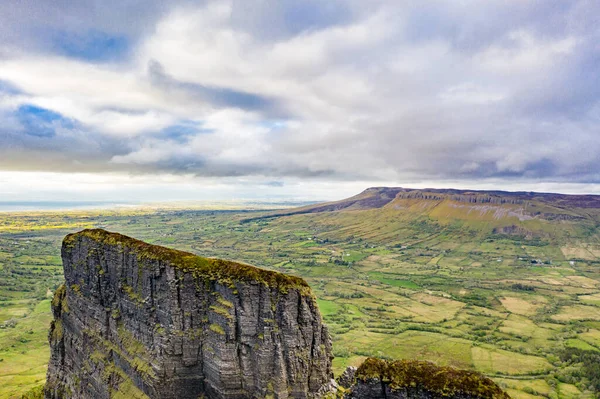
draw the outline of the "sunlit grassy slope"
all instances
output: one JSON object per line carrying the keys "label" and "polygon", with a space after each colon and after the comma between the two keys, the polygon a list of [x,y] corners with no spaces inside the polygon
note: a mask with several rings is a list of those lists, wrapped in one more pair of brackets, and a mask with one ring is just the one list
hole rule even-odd
{"label": "sunlit grassy slope", "polygon": [[582,366],[560,358],[560,352],[571,347],[600,353],[600,242],[598,234],[599,213],[592,197],[584,201],[530,195],[530,199],[482,202],[487,194],[476,193],[479,199],[470,203],[462,193],[427,193],[428,199],[404,193],[366,191],[353,200],[280,212],[200,211],[163,211],[14,215],[0,215],[0,325],[9,321],[13,324],[0,332],[0,398],[10,398],[41,382],[48,352],[44,337],[50,317],[44,296],[60,282],[59,244],[64,234],[88,227],[101,227],[151,242],[214,257],[231,259],[305,277],[317,294],[321,311],[333,334],[336,374],[370,356],[390,358],[416,358],[485,372],[502,385],[514,398],[591,398],[590,381],[584,377]]}

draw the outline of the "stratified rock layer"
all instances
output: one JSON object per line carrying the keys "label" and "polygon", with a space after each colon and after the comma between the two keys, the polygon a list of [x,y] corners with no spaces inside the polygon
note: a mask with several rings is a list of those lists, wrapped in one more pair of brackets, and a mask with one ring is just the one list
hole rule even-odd
{"label": "stratified rock layer", "polygon": [[508,395],[490,379],[476,372],[455,369],[450,367],[439,367],[429,362],[409,360],[390,361],[368,358],[356,371],[354,375],[356,380],[344,397],[346,399],[511,399]]}
{"label": "stratified rock layer", "polygon": [[54,320],[50,331],[51,353],[45,398],[200,398],[312,398],[321,387],[331,379],[331,340],[308,285],[302,279],[231,262],[201,258],[191,254],[151,245],[121,235],[100,230],[87,230],[64,238],[62,253],[66,285],[57,290],[53,303]]}

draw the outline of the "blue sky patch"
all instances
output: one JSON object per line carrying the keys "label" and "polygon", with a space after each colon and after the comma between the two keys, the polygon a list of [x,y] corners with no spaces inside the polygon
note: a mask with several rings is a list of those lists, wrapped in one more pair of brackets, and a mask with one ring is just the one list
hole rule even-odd
{"label": "blue sky patch", "polygon": [[9,82],[0,79],[0,94],[19,94],[21,91],[14,86]]}
{"label": "blue sky patch", "polygon": [[304,31],[323,29],[332,26],[348,22],[351,18],[351,14],[348,8],[341,2],[325,2],[314,0],[308,0],[306,1],[288,1],[283,11],[283,16],[285,25],[292,34],[298,34]]}
{"label": "blue sky patch", "polygon": [[278,119],[268,119],[259,122],[259,126],[265,127],[273,131],[284,129],[284,128],[288,126],[286,120]]}
{"label": "blue sky patch", "polygon": [[65,118],[61,115],[50,110],[32,105],[21,105],[16,112],[16,116],[23,127],[26,134],[39,137],[53,137],[57,127],[62,127],[69,128],[73,126],[71,121]]}
{"label": "blue sky patch", "polygon": [[199,134],[205,134],[214,132],[210,129],[205,129],[201,128],[197,122],[191,122],[183,121],[179,123],[168,127],[162,130],[154,136],[161,139],[177,141],[178,142],[183,143],[187,142],[190,138]]}
{"label": "blue sky patch", "polygon": [[124,36],[112,35],[105,32],[94,30],[83,33],[60,32],[54,35],[53,39],[56,47],[60,53],[68,57],[81,59],[94,62],[112,61],[124,58],[129,50],[129,40]]}

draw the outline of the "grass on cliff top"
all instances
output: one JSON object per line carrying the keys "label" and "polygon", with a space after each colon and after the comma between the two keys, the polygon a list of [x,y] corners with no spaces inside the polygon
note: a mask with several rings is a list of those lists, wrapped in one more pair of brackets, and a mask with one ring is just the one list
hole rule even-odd
{"label": "grass on cliff top", "polygon": [[428,391],[445,396],[451,396],[459,394],[482,398],[497,399],[511,399],[495,382],[477,372],[456,369],[451,367],[440,367],[430,362],[411,360],[388,361],[374,358],[367,358],[356,372],[356,379],[363,380],[376,378],[388,383],[393,390],[405,388],[420,387]]}
{"label": "grass on cliff top", "polygon": [[286,293],[289,289],[298,289],[302,295],[312,295],[309,285],[302,278],[259,268],[253,266],[220,259],[204,258],[191,253],[151,244],[117,233],[109,232],[102,229],[87,229],[80,232],[67,235],[62,243],[65,248],[72,248],[77,240],[85,237],[106,245],[121,246],[133,252],[141,259],[148,259],[168,262],[172,266],[186,272],[190,272],[196,277],[205,277],[227,285],[231,285],[236,282],[257,282]]}

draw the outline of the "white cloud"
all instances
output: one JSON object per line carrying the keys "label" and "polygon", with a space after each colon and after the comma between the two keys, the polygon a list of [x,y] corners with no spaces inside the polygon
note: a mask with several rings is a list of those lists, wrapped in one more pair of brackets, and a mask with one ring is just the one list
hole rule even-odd
{"label": "white cloud", "polygon": [[[318,20],[318,14],[296,18],[317,18],[301,29],[286,26],[284,2],[276,7],[261,6],[246,13],[238,1],[225,1],[173,6],[151,22],[151,28],[138,30],[127,57],[114,62],[102,63],[33,50],[9,51],[0,58],[0,78],[21,91],[0,96],[4,128],[14,132],[23,127],[11,112],[26,103],[46,108],[78,122],[77,136],[90,135],[85,143],[96,152],[76,158],[84,170],[190,174],[211,177],[243,176],[271,179],[321,178],[325,180],[404,181],[494,178],[560,181],[595,181],[600,145],[594,138],[598,120],[597,101],[600,85],[580,83],[600,52],[594,39],[600,35],[594,24],[576,25],[583,9],[596,10],[594,5],[580,0],[566,12],[532,2],[491,2],[396,3],[391,1],[335,3],[335,7],[347,7],[345,20]],[[55,147],[13,134],[9,137],[20,151],[56,151]],[[25,166],[12,158],[10,167],[27,169],[44,168],[43,162],[32,159]],[[52,154],[62,171],[60,159],[70,159],[70,151]],[[175,125],[184,125],[183,132],[162,132]],[[574,81],[582,86],[565,96]]]}
{"label": "white cloud", "polygon": [[545,40],[537,38],[530,32],[523,30],[509,32],[506,36],[508,41],[507,45],[493,45],[477,56],[476,60],[483,68],[487,68],[494,72],[509,74],[512,73],[530,73],[550,67],[572,53],[578,42],[577,38],[570,36],[556,40]]}
{"label": "white cloud", "polygon": [[507,94],[498,89],[488,88],[478,85],[472,82],[469,82],[448,88],[437,96],[444,101],[449,103],[486,104],[500,101],[506,98]]}

